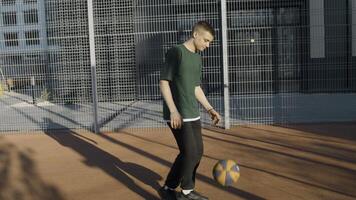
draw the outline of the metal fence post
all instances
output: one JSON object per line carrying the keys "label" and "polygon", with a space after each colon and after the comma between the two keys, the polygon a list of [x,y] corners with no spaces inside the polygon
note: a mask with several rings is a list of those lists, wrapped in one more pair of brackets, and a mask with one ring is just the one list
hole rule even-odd
{"label": "metal fence post", "polygon": [[95,48],[94,25],[93,8],[93,4],[92,0],[88,0],[87,2],[88,16],[88,20],[89,38],[90,58],[91,69],[92,79],[92,95],[94,116],[94,124],[93,128],[95,133],[99,133],[100,129],[99,125],[98,124],[98,103],[97,88],[96,67]]}
{"label": "metal fence post", "polygon": [[226,0],[221,0],[220,10],[221,28],[221,41],[222,51],[223,79],[223,88],[224,96],[223,94],[224,102],[224,128],[229,130],[230,126],[230,104],[229,87],[229,83],[228,56],[227,35],[227,17]]}
{"label": "metal fence post", "polygon": [[33,76],[32,75],[30,80],[31,84],[31,88],[32,102],[34,104],[36,104],[35,93],[34,89],[35,91],[35,77]]}

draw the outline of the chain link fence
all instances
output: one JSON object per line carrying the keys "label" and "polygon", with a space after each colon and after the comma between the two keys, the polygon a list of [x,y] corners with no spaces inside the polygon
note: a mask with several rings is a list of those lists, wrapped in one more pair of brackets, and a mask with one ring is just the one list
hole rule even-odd
{"label": "chain link fence", "polygon": [[[139,128],[166,127],[162,117],[162,99],[159,89],[159,73],[164,61],[164,55],[169,48],[189,38],[192,25],[199,20],[209,21],[216,29],[216,37],[210,48],[202,52],[203,64],[202,87],[211,103],[223,116],[221,127],[228,128],[235,125],[256,123],[267,124],[342,121],[356,120],[356,69],[355,65],[356,47],[356,3],[352,0],[341,0],[337,2],[330,0],[296,0],[259,1],[251,0],[238,1],[232,0],[155,0],[89,1],[41,0],[0,0],[0,131],[26,131],[71,128],[81,128],[99,131],[113,131],[125,128]],[[205,126],[209,126],[209,117],[202,111],[202,120]]]}

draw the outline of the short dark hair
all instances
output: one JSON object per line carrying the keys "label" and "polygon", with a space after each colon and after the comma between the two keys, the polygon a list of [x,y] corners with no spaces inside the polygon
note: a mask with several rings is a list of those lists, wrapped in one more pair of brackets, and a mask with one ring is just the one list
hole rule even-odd
{"label": "short dark hair", "polygon": [[206,21],[199,21],[193,26],[192,30],[192,34],[198,29],[202,28],[203,29],[207,31],[214,37],[215,37],[215,31],[211,24]]}

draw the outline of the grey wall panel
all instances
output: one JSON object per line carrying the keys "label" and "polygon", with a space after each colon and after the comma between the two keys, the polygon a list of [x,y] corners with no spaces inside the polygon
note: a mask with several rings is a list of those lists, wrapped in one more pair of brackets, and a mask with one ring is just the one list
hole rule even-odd
{"label": "grey wall panel", "polygon": [[310,57],[313,58],[321,58],[325,57],[325,36],[324,15],[324,0],[310,0],[309,3],[309,16],[310,22],[309,20],[310,26]]}

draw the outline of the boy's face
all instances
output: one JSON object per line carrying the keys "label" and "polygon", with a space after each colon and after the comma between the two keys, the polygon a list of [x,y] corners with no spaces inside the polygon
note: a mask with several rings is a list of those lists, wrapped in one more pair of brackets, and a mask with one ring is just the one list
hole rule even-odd
{"label": "boy's face", "polygon": [[209,47],[210,43],[213,41],[214,37],[213,38],[212,34],[205,30],[201,29],[200,30],[198,29],[193,33],[194,43],[196,50],[201,51]]}

